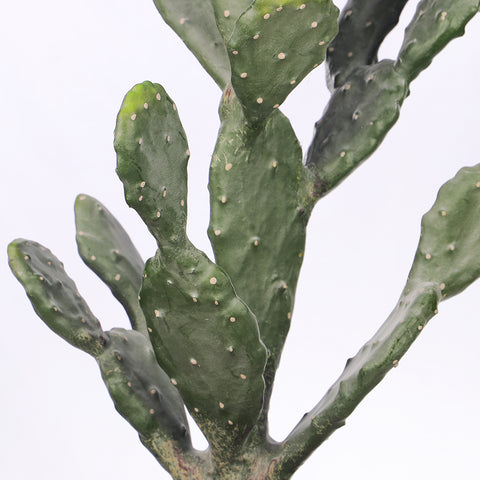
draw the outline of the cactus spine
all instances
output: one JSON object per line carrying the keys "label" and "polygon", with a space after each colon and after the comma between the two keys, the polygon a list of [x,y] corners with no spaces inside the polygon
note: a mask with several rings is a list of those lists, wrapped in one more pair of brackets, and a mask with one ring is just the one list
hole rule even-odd
{"label": "cactus spine", "polygon": [[[292,316],[296,286],[304,254],[306,225],[316,202],[338,185],[375,150],[397,119],[410,84],[450,40],[462,34],[465,25],[479,9],[478,1],[420,1],[397,59],[377,61],[378,47],[396,23],[406,1],[397,1],[387,10],[378,2],[349,1],[337,21],[338,11],[330,0],[237,1],[219,0],[204,2],[156,0],[155,4],[167,23],[177,32],[223,91],[220,109],[221,125],[211,164],[209,185],[211,205],[209,235],[215,255],[215,264],[192,244],[186,234],[187,202],[186,169],[190,151],[175,103],[160,85],[147,82],[134,86],[125,97],[118,116],[115,137],[118,174],[124,186],[126,201],[140,216],[156,240],[158,250],[145,264],[123,229],[103,205],[87,195],[79,195],[75,204],[78,249],[83,260],[109,287],[128,313],[132,328],[104,331],[56,257],[36,242],[19,239],[9,245],[9,265],[25,289],[37,313],[53,331],[97,360],[102,376],[118,411],[138,432],[142,442],[169,473],[176,479],[288,479],[308,456],[338,427],[372,388],[392,369],[435,313],[439,302],[462,291],[480,275],[478,229],[480,166],[464,169],[440,190],[437,201],[423,219],[421,240],[405,287],[388,320],[352,360],[324,398],[301,421],[281,444],[269,438],[267,415],[275,375]],[[301,149],[287,118],[280,112],[280,105],[301,80],[326,57],[331,96],[303,164]],[[208,452],[198,452],[191,444],[185,406],[210,442]]]}

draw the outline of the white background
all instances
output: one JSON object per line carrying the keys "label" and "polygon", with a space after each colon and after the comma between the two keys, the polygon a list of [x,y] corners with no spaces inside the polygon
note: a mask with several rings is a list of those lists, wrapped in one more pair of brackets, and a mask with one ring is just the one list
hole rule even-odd
{"label": "white background", "polygon": [[[210,252],[205,232],[208,224],[207,173],[218,127],[217,108],[221,93],[182,43],[162,21],[151,0],[85,0],[81,2],[27,0],[0,4],[0,153],[1,157],[0,222],[2,314],[0,336],[0,477],[9,480],[73,480],[169,478],[137,438],[133,429],[115,412],[94,360],[57,337],[36,317],[22,288],[7,269],[6,244],[18,236],[43,242],[64,262],[67,270],[105,328],[128,325],[125,314],[104,285],[80,262],[74,240],[73,203],[76,194],[86,192],[102,201],[126,227],[145,259],[154,254],[154,244],[137,215],[124,204],[122,187],[114,171],[113,132],[116,114],[125,93],[136,83],[147,79],[162,83],[177,104],[191,148],[190,171],[189,234],[198,247]],[[418,240],[421,215],[429,209],[441,184],[453,176],[461,166],[479,163],[480,139],[478,124],[480,101],[480,16],[468,24],[466,36],[453,42],[413,84],[399,121],[375,155],[336,190],[319,203],[312,217],[293,324],[276,384],[271,414],[272,432],[276,439],[284,438],[306,411],[311,409],[342,370],[345,363],[375,331],[394,306],[404,284]],[[367,478],[371,480],[437,478],[478,479],[480,474],[479,447],[479,313],[480,284],[475,284],[458,297],[445,303],[397,368],[363,401],[344,426],[317,450],[293,478],[298,480]],[[281,110],[289,116],[305,150],[328,98],[321,66],[296,89]],[[406,25],[414,9],[414,3],[402,14],[402,24],[382,48],[382,56],[395,57]]]}

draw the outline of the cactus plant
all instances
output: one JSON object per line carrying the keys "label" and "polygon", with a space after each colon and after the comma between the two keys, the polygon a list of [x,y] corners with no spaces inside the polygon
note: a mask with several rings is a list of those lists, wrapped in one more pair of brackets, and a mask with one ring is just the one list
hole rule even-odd
{"label": "cactus plant", "polygon": [[[281,443],[271,440],[268,430],[268,409],[275,375],[292,316],[294,296],[304,254],[306,226],[316,202],[339,184],[375,150],[397,119],[411,82],[449,41],[462,33],[465,25],[478,10],[478,2],[420,1],[397,59],[377,62],[377,51],[386,34],[397,22],[405,2],[396,2],[387,12],[376,2],[348,1],[337,24],[338,11],[329,0],[232,2],[215,0],[200,7],[194,2],[155,1],[162,16],[178,33],[223,91],[220,109],[221,126],[210,169],[211,215],[209,233],[216,263],[192,245],[186,234],[186,172],[189,150],[175,104],[161,86],[147,81],[133,87],[122,102],[115,133],[117,172],[123,184],[128,205],[136,210],[154,237],[159,250],[145,264],[122,227],[101,203],[87,195],[79,195],[75,204],[78,250],[83,260],[108,286],[129,315],[132,328],[104,331],[56,257],[37,242],[19,239],[9,245],[9,263],[40,317],[58,335],[95,358],[116,408],[139,433],[141,441],[173,478],[243,478],[274,479],[289,478],[318,445],[344,423],[346,417],[400,359],[436,311],[439,302],[463,290],[479,276],[478,249],[480,166],[463,169],[440,190],[436,203],[424,217],[420,242],[411,270],[397,305],[382,327],[347,364],[343,373],[323,398]],[[315,137],[303,164],[301,150],[290,123],[278,108],[305,75],[323,61],[325,54],[332,97],[316,127]],[[205,434],[210,448],[202,453],[192,447],[185,407]]]}

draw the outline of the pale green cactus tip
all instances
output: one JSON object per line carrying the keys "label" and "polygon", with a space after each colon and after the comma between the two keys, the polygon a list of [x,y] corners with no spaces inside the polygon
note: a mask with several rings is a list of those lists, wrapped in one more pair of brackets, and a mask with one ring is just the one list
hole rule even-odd
{"label": "pale green cactus tip", "polygon": [[[127,204],[136,210],[158,243],[158,252],[145,263],[118,221],[100,202],[82,193],[75,202],[78,253],[108,287],[127,311],[133,330],[115,329],[104,331],[56,256],[36,242],[20,239],[8,246],[10,267],[25,289],[37,313],[54,332],[97,359],[102,376],[118,411],[138,432],[142,442],[174,479],[244,479],[274,480],[290,478],[307,457],[336,429],[404,354],[436,312],[439,302],[462,291],[480,275],[480,215],[480,166],[465,168],[443,186],[433,207],[423,218],[421,238],[407,282],[393,311],[375,335],[347,363],[345,370],[320,402],[299,423],[281,444],[269,439],[267,418],[273,383],[292,316],[297,281],[304,255],[306,227],[315,202],[338,185],[376,149],[397,119],[411,82],[446,44],[461,33],[479,7],[479,0],[422,0],[410,24],[397,59],[377,61],[377,53],[385,37],[397,23],[406,1],[394,0],[387,9],[380,0],[369,2],[349,0],[337,21],[338,9],[328,0],[212,0],[206,3],[189,0],[154,0],[159,12],[187,45],[224,92],[220,108],[221,125],[210,168],[211,219],[208,231],[216,262],[194,247],[187,237],[187,164],[190,152],[176,106],[161,85],[145,81],[127,93],[118,115],[115,136],[118,175],[123,183]],[[299,143],[287,118],[278,109],[297,84],[325,58],[332,97],[319,121],[304,165]],[[185,407],[206,436],[210,449],[200,453],[192,446]]]}

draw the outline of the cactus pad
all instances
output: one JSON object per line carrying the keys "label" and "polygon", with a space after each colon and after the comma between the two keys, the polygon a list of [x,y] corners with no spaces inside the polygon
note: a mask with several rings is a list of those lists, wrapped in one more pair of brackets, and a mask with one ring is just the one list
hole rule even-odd
{"label": "cactus pad", "polygon": [[125,195],[128,205],[136,210],[158,242],[173,242],[185,238],[187,190],[186,165],[190,154],[185,133],[179,119],[176,106],[160,85],[145,82],[136,86],[126,95],[117,119],[115,134],[115,146],[117,153],[117,172],[125,187]]}
{"label": "cactus pad", "polygon": [[431,210],[425,214],[422,220],[422,232],[414,263],[409,276],[409,284],[415,285],[419,283],[432,282],[436,284],[442,292],[442,299],[448,298],[459,293],[480,276],[480,164],[473,167],[466,167],[460,170],[454,178],[442,186]]}
{"label": "cactus pad", "polygon": [[[247,125],[239,102],[234,93],[226,91],[220,111],[222,122],[218,140],[212,160],[210,174],[211,217],[209,235],[218,264],[228,272],[240,297],[245,300],[256,316],[259,323],[262,339],[270,351],[272,362],[277,365],[290,324],[298,275],[302,263],[305,244],[305,227],[309,215],[304,211],[300,192],[303,184],[302,152],[288,120],[278,111],[274,112],[258,130]],[[256,195],[247,195],[248,191],[255,191]]]}
{"label": "cactus pad", "polygon": [[448,44],[453,38],[463,35],[466,23],[478,12],[480,5],[479,0],[459,0],[455,1],[449,0],[421,0],[418,5],[416,12],[412,21],[405,31],[405,37],[398,56],[398,68],[410,81],[417,77],[420,72],[430,64],[434,56]]}
{"label": "cactus pad", "polygon": [[285,0],[281,1],[257,0],[239,18],[227,45],[228,53],[232,68],[232,85],[249,118],[260,119],[269,114],[283,102],[288,94],[298,85],[303,78],[324,60],[326,47],[337,32],[337,21],[338,9],[328,0]]}
{"label": "cactus pad", "polygon": [[165,249],[147,263],[141,297],[141,304],[146,317],[152,343],[159,363],[171,378],[171,382],[177,386],[191,414],[214,447],[226,442],[235,444],[252,428],[261,410],[264,390],[263,372],[266,360],[265,348],[259,338],[258,328],[254,315],[236,295],[229,279],[224,272],[192,246],[186,250],[173,250]]}
{"label": "cactus pad", "polygon": [[125,231],[119,223],[107,209],[101,203],[85,194],[80,194],[75,201],[76,237],[79,253],[84,262],[101,278],[124,307],[130,319],[132,327],[146,334],[145,320],[138,301],[138,295],[141,285],[144,262]]}
{"label": "cactus pad", "polygon": [[227,43],[232,33],[239,18],[250,6],[254,2],[251,0],[210,0],[213,6],[216,18],[216,22],[226,44]]}
{"label": "cactus pad", "polygon": [[225,45],[217,26],[213,9],[210,0],[154,0],[155,5],[167,24],[173,29],[197,58],[204,68],[212,77],[222,90],[230,80],[230,66]]}
{"label": "cactus pad", "polygon": [[118,117],[115,143],[118,156],[118,172],[124,184],[127,201],[140,215],[157,239],[159,250],[156,256],[147,262],[140,297],[153,347],[159,363],[179,390],[190,412],[213,445],[238,442],[253,426],[262,407],[264,387],[263,375],[266,359],[265,348],[259,337],[258,324],[250,309],[238,298],[227,274],[192,245],[186,235],[186,212],[188,147],[173,103],[159,85],[145,83],[132,89],[126,97]]}
{"label": "cactus pad", "polygon": [[46,248],[36,242],[22,239],[17,239],[10,244],[8,250],[10,267],[17,278],[24,287],[35,310],[48,327],[72,345],[94,356],[98,355],[103,349],[105,341],[104,333],[98,321],[78,292],[75,284],[67,274],[62,263]]}
{"label": "cactus pad", "polygon": [[344,371],[317,405],[305,415],[286,440],[287,448],[300,457],[322,443],[334,431],[345,424],[345,420],[360,402],[384,377],[392,368],[397,367],[401,358],[421,332],[428,321],[437,313],[438,289],[433,285],[425,285],[422,289],[402,293],[399,301],[383,325],[355,356],[347,361]]}
{"label": "cactus pad", "polygon": [[395,71],[393,61],[385,60],[376,64],[357,68],[350,76],[347,83],[334,92],[321,120],[317,122],[314,139],[308,151],[306,165],[315,173],[316,183],[312,188],[317,195],[321,196],[336,186],[376,149],[399,116],[401,105],[408,91],[408,86],[404,78]]}
{"label": "cactus pad", "polygon": [[327,75],[328,85],[331,91],[345,83],[352,72],[358,67],[372,64],[377,62],[377,55],[379,47],[386,36],[398,22],[401,13],[408,0],[390,0],[387,5],[384,0],[349,0],[342,11],[339,20],[339,30],[338,34],[328,47],[327,54]]}
{"label": "cactus pad", "polygon": [[191,448],[188,425],[182,400],[177,391],[172,385],[169,378],[159,367],[149,340],[142,333],[117,328],[106,332],[106,344],[104,350],[97,358],[104,381],[119,413],[146,439],[154,437],[173,441],[185,448]]}

